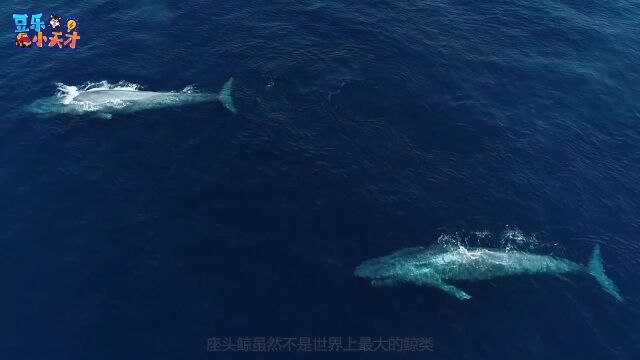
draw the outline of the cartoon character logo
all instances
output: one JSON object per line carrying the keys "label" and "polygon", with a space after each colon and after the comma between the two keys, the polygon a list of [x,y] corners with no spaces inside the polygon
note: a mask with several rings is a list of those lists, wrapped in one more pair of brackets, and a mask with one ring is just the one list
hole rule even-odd
{"label": "cartoon character logo", "polygon": [[55,15],[51,15],[50,17],[49,24],[52,30],[53,29],[58,29],[60,26],[61,16]]}
{"label": "cartoon character logo", "polygon": [[23,48],[26,48],[31,47],[32,43],[31,40],[26,33],[19,33],[16,38],[16,46]]}

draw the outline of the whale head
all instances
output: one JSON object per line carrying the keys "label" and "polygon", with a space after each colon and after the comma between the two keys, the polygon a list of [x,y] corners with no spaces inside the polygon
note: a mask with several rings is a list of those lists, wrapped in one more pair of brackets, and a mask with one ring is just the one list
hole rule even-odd
{"label": "whale head", "polygon": [[36,100],[28,105],[27,106],[28,111],[39,116],[49,116],[57,114],[68,113],[71,109],[62,105],[57,97],[48,97]]}
{"label": "whale head", "polygon": [[424,262],[425,255],[429,252],[423,247],[415,247],[398,251],[386,256],[371,259],[364,262],[354,270],[354,275],[358,277],[370,280],[372,285],[385,286],[394,284],[405,281],[410,281],[412,276],[418,272],[425,271]]}

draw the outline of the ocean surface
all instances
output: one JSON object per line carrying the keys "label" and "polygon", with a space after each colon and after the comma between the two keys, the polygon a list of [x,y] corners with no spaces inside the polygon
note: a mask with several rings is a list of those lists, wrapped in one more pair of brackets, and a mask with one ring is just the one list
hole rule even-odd
{"label": "ocean surface", "polygon": [[[0,68],[0,360],[269,359],[292,358],[391,359],[640,359],[640,4],[635,1],[454,1],[378,0],[366,1],[144,0],[28,1],[4,0]],[[375,288],[352,273],[364,261],[404,248],[442,243],[466,246],[509,247],[586,263],[595,244],[601,244],[605,270],[620,290],[625,302],[616,301],[587,276],[524,276],[458,284],[474,298],[463,303],[437,289],[412,286]],[[33,115],[26,106],[37,100],[80,89],[120,85],[155,91],[182,91],[185,87],[216,93],[231,76],[236,114],[214,101],[100,117],[83,114]],[[432,351],[304,352],[209,351],[210,339],[243,337],[375,339],[430,337]],[[75,49],[16,48],[12,14],[38,12],[76,16],[81,37]]]}

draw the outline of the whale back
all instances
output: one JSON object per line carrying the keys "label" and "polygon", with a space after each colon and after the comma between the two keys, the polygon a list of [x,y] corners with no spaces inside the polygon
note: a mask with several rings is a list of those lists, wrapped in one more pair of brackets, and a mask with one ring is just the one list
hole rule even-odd
{"label": "whale back", "polygon": [[558,274],[583,271],[584,267],[569,260],[543,255],[532,254],[523,252],[497,249],[473,248],[469,249],[462,248],[445,253],[435,254],[425,266],[432,277],[444,280],[482,280],[511,275],[545,273]]}
{"label": "whale back", "polygon": [[118,90],[112,89],[114,90],[102,90],[86,91],[79,94],[72,100],[82,102],[88,102],[96,104],[118,101],[136,101],[160,96],[163,93],[148,91]]}
{"label": "whale back", "polygon": [[454,249],[436,246],[426,248],[420,247],[403,249],[382,257],[371,259],[366,261],[356,268],[355,275],[360,277],[380,280],[384,279],[386,283],[397,282],[438,283],[447,280],[482,280],[511,275],[543,273],[553,273],[558,274],[585,270],[583,266],[568,260],[554,257],[500,249],[478,248],[467,248],[461,247]]}

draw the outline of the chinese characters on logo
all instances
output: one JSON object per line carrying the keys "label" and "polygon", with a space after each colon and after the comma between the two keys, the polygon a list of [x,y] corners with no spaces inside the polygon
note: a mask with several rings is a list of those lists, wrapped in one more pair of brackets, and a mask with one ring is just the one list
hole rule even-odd
{"label": "chinese characters on logo", "polygon": [[417,352],[434,351],[433,339],[429,337],[397,337],[381,338],[361,337],[357,338],[327,337],[241,337],[235,338],[225,337],[221,338],[207,338],[207,352]]}
{"label": "chinese characters on logo", "polygon": [[43,19],[43,13],[31,14],[13,14],[16,38],[16,47],[27,48],[34,46],[41,48],[43,47],[54,48],[67,48],[75,49],[77,41],[81,38],[78,33],[77,29],[78,21],[72,17],[66,18],[55,14],[51,14],[46,22]]}

